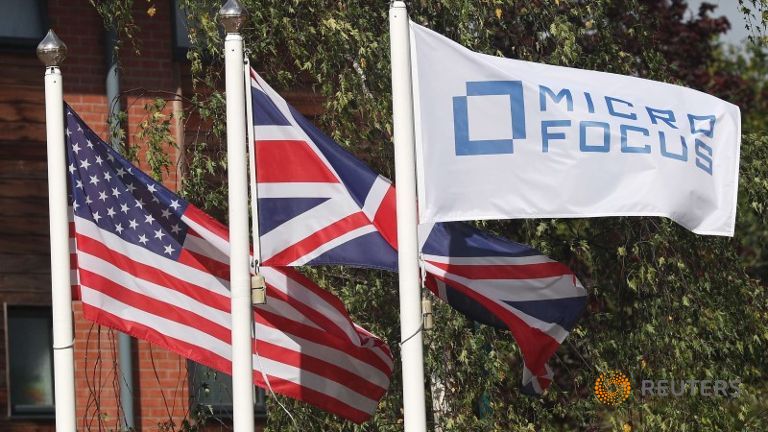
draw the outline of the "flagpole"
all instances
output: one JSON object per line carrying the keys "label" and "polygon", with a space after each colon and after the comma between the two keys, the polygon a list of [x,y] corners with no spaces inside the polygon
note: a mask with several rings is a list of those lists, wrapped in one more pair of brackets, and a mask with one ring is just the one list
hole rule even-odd
{"label": "flagpole", "polygon": [[55,419],[57,431],[75,432],[76,428],[74,363],[74,344],[70,268],[69,230],[65,141],[62,76],[59,67],[66,57],[67,47],[51,29],[37,47],[38,58],[46,65],[45,84],[49,215],[51,262],[53,334]]}
{"label": "flagpole", "polygon": [[252,314],[249,261],[248,202],[248,185],[246,151],[245,94],[243,75],[244,62],[243,41],[239,32],[246,18],[244,10],[237,0],[228,0],[219,11],[219,18],[226,32],[225,45],[225,70],[228,188],[230,260],[230,280],[232,327],[233,428],[237,432],[254,432],[253,372],[252,353],[252,336],[251,332]]}
{"label": "flagpole", "polygon": [[414,138],[414,126],[410,53],[409,20],[405,2],[393,1],[389,10],[392,74],[393,124],[394,130],[397,224],[401,337],[401,351],[403,386],[404,432],[426,432],[426,416],[424,382],[421,297],[418,256],[415,159]]}

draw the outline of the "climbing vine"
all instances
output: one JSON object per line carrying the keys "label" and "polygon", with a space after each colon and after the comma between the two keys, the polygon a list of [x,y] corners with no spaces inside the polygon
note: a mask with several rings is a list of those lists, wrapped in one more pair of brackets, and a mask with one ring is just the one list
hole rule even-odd
{"label": "climbing vine", "polygon": [[[482,227],[514,240],[529,244],[574,269],[590,292],[589,309],[551,363],[556,375],[549,391],[540,398],[523,397],[517,388],[522,371],[519,351],[509,333],[470,322],[444,304],[436,304],[437,328],[425,335],[430,424],[438,431],[481,431],[640,430],[645,431],[758,430],[768,417],[765,353],[768,349],[768,307],[766,251],[768,208],[768,139],[766,133],[765,57],[760,46],[751,48],[756,55],[728,51],[716,39],[729,25],[707,4],[692,16],[683,0],[541,0],[519,1],[485,0],[409,1],[412,18],[477,51],[532,61],[620,73],[681,84],[710,92],[740,105],[744,117],[737,230],[734,238],[697,236],[662,218],[551,219],[483,222]],[[343,2],[327,0],[243,0],[250,15],[243,33],[253,66],[278,92],[310,91],[322,98],[324,111],[313,119],[318,126],[380,173],[393,178],[387,3],[378,1]],[[184,104],[201,125],[197,138],[184,144],[185,174],[181,190],[189,200],[223,220],[226,211],[226,158],[221,144],[224,133],[224,95],[222,90],[221,36],[215,15],[220,3],[213,1],[179,0],[188,21],[192,46],[187,54],[195,93]],[[346,268],[308,268],[312,277],[343,299],[356,321],[385,338],[398,356],[397,279],[389,273]],[[621,370],[635,387],[643,379],[739,379],[742,395],[733,399],[698,397],[644,397],[634,388],[628,399],[614,408],[602,405],[592,393],[596,377],[607,370]],[[303,404],[281,398],[297,425],[275,403],[268,402],[268,430],[402,431],[401,381],[398,368],[373,420],[358,427]],[[114,21],[128,41],[137,37],[129,7],[115,2],[93,2],[105,19]],[[141,131],[143,140],[160,152],[168,149],[167,117],[151,115]],[[750,28],[758,43],[765,31],[765,0],[739,0],[759,7]],[[168,160],[158,156],[153,166],[167,167]],[[161,105],[150,105],[150,114],[163,112]]]}

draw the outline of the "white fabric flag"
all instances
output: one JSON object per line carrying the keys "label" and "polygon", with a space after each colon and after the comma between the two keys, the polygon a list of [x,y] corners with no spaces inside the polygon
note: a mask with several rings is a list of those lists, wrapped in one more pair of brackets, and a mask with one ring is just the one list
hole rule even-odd
{"label": "white fabric flag", "polygon": [[521,218],[556,218],[613,216],[666,216],[697,234],[734,235],[741,125],[739,107],[704,93],[674,85],[627,76],[515,60],[476,53],[424,27],[411,23],[411,45],[414,86],[420,222]]}

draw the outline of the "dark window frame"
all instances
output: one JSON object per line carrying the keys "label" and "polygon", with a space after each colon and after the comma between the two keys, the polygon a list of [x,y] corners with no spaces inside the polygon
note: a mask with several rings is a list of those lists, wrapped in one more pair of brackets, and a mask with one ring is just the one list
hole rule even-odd
{"label": "dark window frame", "polygon": [[[55,420],[55,398],[53,378],[54,370],[52,347],[53,338],[52,317],[52,308],[50,304],[19,304],[7,302],[3,304],[3,310],[5,345],[5,359],[6,379],[7,401],[7,414],[10,419],[17,420]],[[51,350],[51,363],[50,367],[51,375],[51,390],[54,401],[53,405],[37,412],[29,411],[18,411],[14,409],[14,403],[12,395],[13,381],[11,374],[11,363],[10,359],[12,346],[10,345],[9,334],[9,309],[27,310],[26,311],[34,310],[37,312],[44,312],[39,317],[47,320]]]}
{"label": "dark window frame", "polygon": [[[184,12],[182,8],[178,6],[179,0],[170,0],[169,5],[171,10],[170,15],[172,34],[171,36],[172,40],[172,60],[179,62],[188,62],[187,54],[192,46],[191,41],[188,41],[189,47],[186,47],[179,44],[176,35],[178,28],[176,20],[176,14]],[[210,63],[216,60],[212,58],[208,52],[203,55],[203,61]],[[222,26],[218,27],[219,34],[222,40],[223,40],[225,36]],[[183,13],[183,18],[186,25],[190,26],[186,19],[186,13]],[[214,14],[218,9],[218,5],[210,11]]]}
{"label": "dark window frame", "polygon": [[186,22],[186,14],[179,4],[179,0],[172,0],[168,3],[171,10],[170,16],[172,35],[172,55],[174,60],[179,61],[186,61],[189,48],[181,45],[177,39],[177,35],[178,27],[176,18],[178,13],[182,13],[184,21]]}
{"label": "dark window frame", "polygon": [[4,51],[33,53],[37,46],[51,27],[51,24],[48,12],[48,0],[26,0],[30,2],[36,1],[39,6],[39,19],[44,33],[38,38],[12,37],[4,36],[0,36],[0,50]]}

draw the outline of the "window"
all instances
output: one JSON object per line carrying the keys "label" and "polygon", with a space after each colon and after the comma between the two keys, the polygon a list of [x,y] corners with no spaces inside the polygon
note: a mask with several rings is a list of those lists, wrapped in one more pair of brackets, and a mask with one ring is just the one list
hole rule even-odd
{"label": "window", "polygon": [[[193,405],[210,407],[211,412],[213,416],[224,419],[232,419],[232,379],[230,375],[225,374],[189,360],[188,365],[190,385],[190,394]],[[262,416],[266,415],[265,394],[261,388],[254,387],[254,411],[257,416]]]}
{"label": "window", "polygon": [[24,48],[36,46],[40,42],[47,32],[47,14],[45,1],[41,0],[0,0],[0,8],[3,12],[0,15],[0,45],[8,47],[20,47]]}
{"label": "window", "polygon": [[[187,59],[187,54],[192,46],[190,38],[190,27],[197,30],[196,35],[199,42],[204,44],[206,40],[205,32],[201,32],[194,19],[192,23],[187,20],[188,12],[184,7],[179,0],[170,1],[172,9],[171,14],[171,23],[173,31],[172,37],[173,47],[173,56],[175,60],[182,61]],[[223,2],[213,2],[209,11],[211,17],[216,17],[219,9],[223,3]],[[225,35],[221,26],[217,26],[220,35],[223,39]],[[206,53],[203,58],[208,61],[212,60]]]}
{"label": "window", "polygon": [[187,22],[187,13],[182,6],[178,4],[178,0],[174,0],[172,3],[173,29],[173,41],[174,57],[178,60],[185,59],[187,52],[191,46]]}
{"label": "window", "polygon": [[52,334],[52,316],[50,307],[32,306],[18,306],[5,304],[6,339],[6,358],[9,392],[8,404],[10,417],[52,417],[54,413]]}

